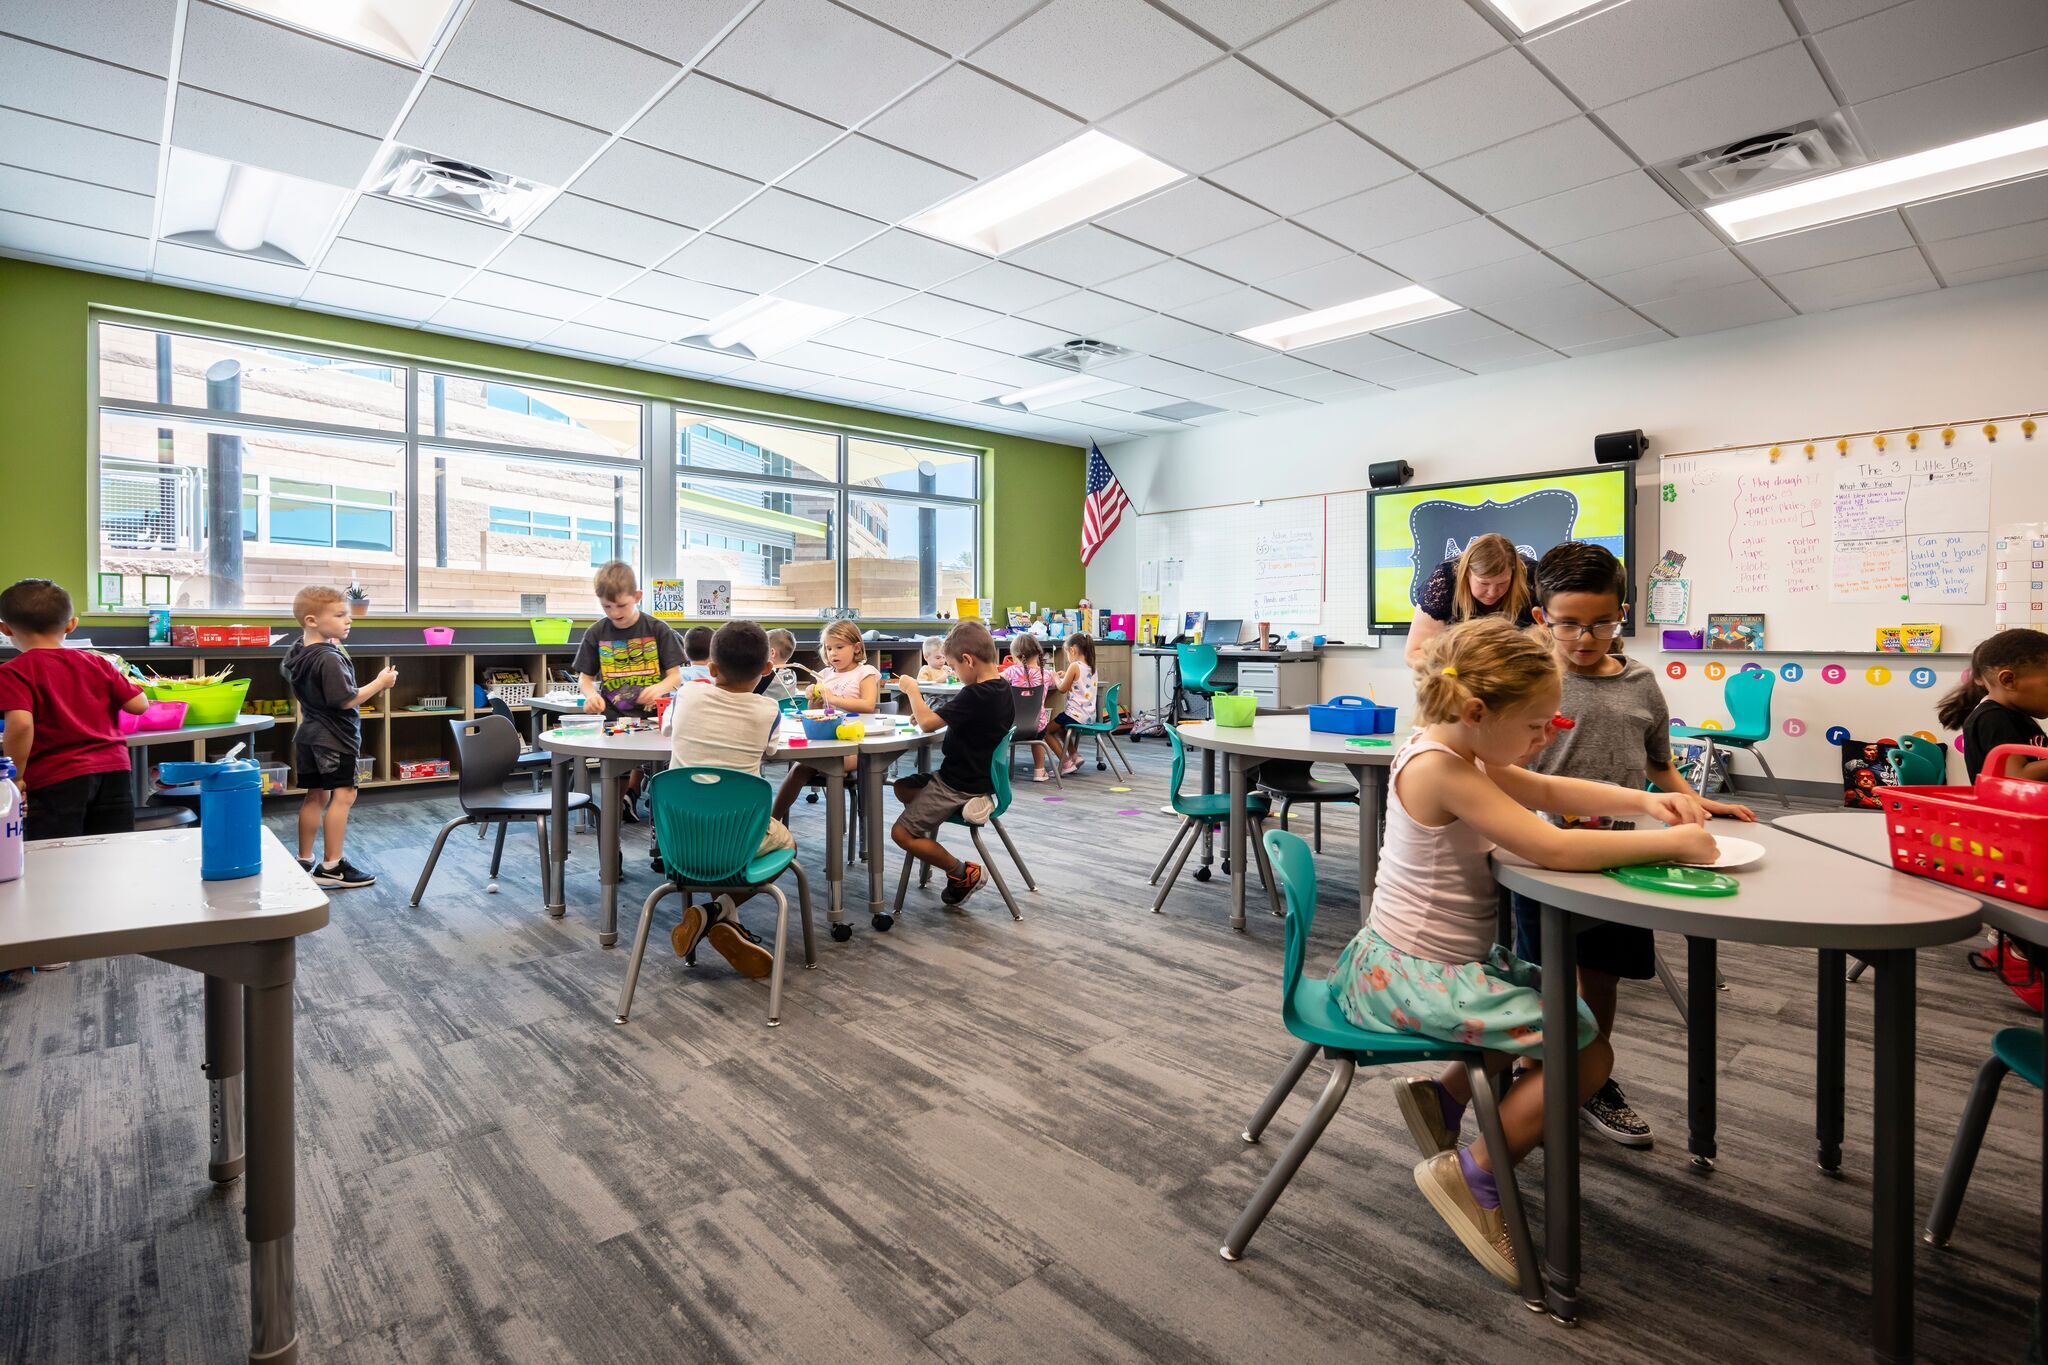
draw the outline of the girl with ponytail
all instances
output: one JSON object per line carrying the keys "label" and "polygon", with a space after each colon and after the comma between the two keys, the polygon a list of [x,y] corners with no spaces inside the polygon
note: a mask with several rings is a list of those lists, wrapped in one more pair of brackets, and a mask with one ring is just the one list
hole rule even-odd
{"label": "girl with ponytail", "polygon": [[[1941,699],[1936,716],[1945,729],[1962,731],[1960,742],[1969,782],[1974,784],[1989,752],[2000,744],[2048,745],[2038,718],[2048,715],[2048,633],[2022,628],[2002,630],[1981,642],[1972,653],[1969,672],[1961,683]],[[2023,764],[2007,775],[2048,780],[2048,758]]]}

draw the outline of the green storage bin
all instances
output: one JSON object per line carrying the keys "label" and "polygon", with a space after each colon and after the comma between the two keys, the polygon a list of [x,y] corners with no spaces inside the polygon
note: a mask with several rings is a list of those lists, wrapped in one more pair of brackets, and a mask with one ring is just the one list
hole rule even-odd
{"label": "green storage bin", "polygon": [[573,621],[567,618],[531,618],[530,623],[534,641],[540,644],[567,644]]}
{"label": "green storage bin", "polygon": [[1219,694],[1211,698],[1215,723],[1218,727],[1245,728],[1252,726],[1256,711],[1256,698],[1251,693],[1238,694]]}
{"label": "green storage bin", "polygon": [[187,708],[183,724],[185,728],[230,723],[237,719],[250,685],[250,679],[238,679],[220,683],[170,682],[144,687],[145,694],[150,700],[184,702]]}

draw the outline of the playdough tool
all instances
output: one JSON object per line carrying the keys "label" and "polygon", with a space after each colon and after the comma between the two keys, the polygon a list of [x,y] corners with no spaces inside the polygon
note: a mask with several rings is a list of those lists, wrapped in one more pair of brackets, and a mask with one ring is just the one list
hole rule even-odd
{"label": "playdough tool", "polygon": [[1739,888],[1737,880],[1721,873],[1694,866],[1663,864],[1652,864],[1607,869],[1604,875],[1638,888],[1697,897],[1723,897],[1736,894]]}
{"label": "playdough tool", "polygon": [[1346,740],[1347,746],[1365,748],[1377,748],[1390,747],[1392,743],[1391,739],[1374,737],[1354,737]]}

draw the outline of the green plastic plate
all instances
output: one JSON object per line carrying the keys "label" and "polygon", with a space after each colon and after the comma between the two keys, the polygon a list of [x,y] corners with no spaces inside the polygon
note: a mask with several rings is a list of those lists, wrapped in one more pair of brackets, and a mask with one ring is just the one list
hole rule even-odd
{"label": "green plastic plate", "polygon": [[1605,870],[1605,875],[1636,887],[1674,894],[1704,897],[1724,897],[1736,894],[1740,884],[1732,877],[1709,869],[1680,865],[1639,865]]}

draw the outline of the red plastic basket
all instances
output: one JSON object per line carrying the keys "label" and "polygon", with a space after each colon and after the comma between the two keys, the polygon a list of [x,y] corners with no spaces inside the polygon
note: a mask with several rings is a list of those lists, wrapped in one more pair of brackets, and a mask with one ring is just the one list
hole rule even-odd
{"label": "red plastic basket", "polygon": [[2010,761],[2038,761],[2047,756],[2038,748],[2003,744],[1987,755],[1975,787],[1910,787],[1882,788],[1893,865],[1899,870],[2038,908],[2048,908],[2048,782],[2005,777]]}

